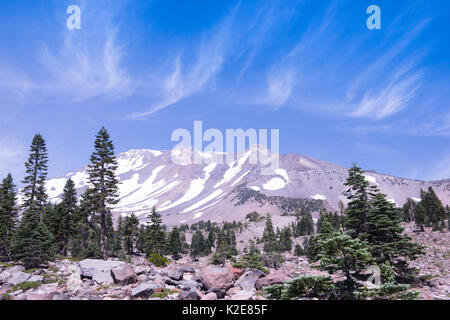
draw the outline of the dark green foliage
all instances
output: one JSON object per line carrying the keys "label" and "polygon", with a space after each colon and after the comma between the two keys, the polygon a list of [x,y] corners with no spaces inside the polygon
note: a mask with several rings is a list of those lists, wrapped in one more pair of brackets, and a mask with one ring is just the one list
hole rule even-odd
{"label": "dark green foliage", "polygon": [[208,249],[208,247],[204,237],[201,231],[198,230],[193,233],[190,249],[190,256],[194,258],[208,255],[210,253],[210,249]]}
{"label": "dark green foliage", "polygon": [[269,271],[268,269],[264,267],[264,264],[261,258],[260,253],[258,249],[252,241],[251,244],[247,254],[246,254],[237,262],[233,264],[233,267],[244,269],[250,268],[255,269],[257,269],[267,274]]}
{"label": "dark green foliage", "polygon": [[369,213],[370,206],[369,205],[369,199],[371,192],[375,190],[375,187],[369,185],[365,178],[361,169],[354,164],[349,170],[349,175],[345,184],[349,188],[345,191],[348,195],[347,197],[350,201],[345,212],[345,228],[350,231],[352,236],[358,236],[365,233],[367,229],[367,217]]}
{"label": "dark green foliage", "polygon": [[0,260],[9,260],[11,257],[11,252],[10,243],[16,228],[17,222],[18,209],[16,203],[16,194],[14,190],[15,186],[11,174],[8,174],[6,178],[2,182],[0,186]]}
{"label": "dark green foliage", "polygon": [[279,251],[284,252],[290,252],[292,249],[292,232],[290,228],[289,227],[285,227],[280,231],[279,244]]}
{"label": "dark green foliage", "polygon": [[388,262],[393,266],[394,270],[397,275],[404,276],[412,271],[408,269],[408,260],[415,260],[419,255],[424,253],[423,247],[418,244],[411,241],[411,238],[402,235],[403,229],[400,225],[396,210],[392,204],[386,200],[386,195],[378,193],[373,196],[370,207],[369,214],[367,218],[367,240],[370,245],[369,250],[375,259],[376,263],[380,265]]}
{"label": "dark green foliage", "polygon": [[365,288],[367,287],[359,288],[355,293],[355,298],[361,300],[415,300],[419,297],[420,291],[408,291],[410,286],[406,284],[397,284],[395,281],[395,275],[393,270],[388,261],[385,264],[381,265],[381,272],[383,276],[383,283],[376,288],[372,289]]}
{"label": "dark green foliage", "polygon": [[213,257],[217,262],[224,261],[233,257],[234,256],[238,255],[238,251],[236,247],[236,237],[234,232],[234,228],[228,224],[224,224],[220,230],[218,231],[217,235],[216,244],[217,242],[215,256]]}
{"label": "dark green foliage", "polygon": [[352,238],[351,236],[340,231],[341,232],[334,232],[329,236],[324,239],[318,240],[319,252],[316,259],[320,262],[319,269],[325,271],[327,271],[332,274],[338,271],[342,272],[346,279],[338,284],[340,288],[340,295],[345,296],[350,299],[353,299],[354,292],[359,286],[356,280],[359,274],[369,266],[373,260],[369,251],[368,245],[357,238]]}
{"label": "dark green foliage", "polygon": [[265,267],[271,268],[278,269],[281,267],[284,262],[284,258],[283,257],[280,253],[274,252],[270,253],[265,253],[261,255],[261,259]]}
{"label": "dark green foliage", "polygon": [[431,226],[435,224],[439,224],[443,220],[447,219],[447,214],[444,207],[442,203],[435,193],[432,187],[428,187],[428,192],[421,191],[421,197],[422,201],[419,203],[425,208],[427,216],[427,226]]}
{"label": "dark green foliage", "polygon": [[263,220],[264,219],[258,212],[254,211],[246,215],[246,219],[247,219],[251,222],[259,222]]}
{"label": "dark green foliage", "polygon": [[149,220],[146,232],[147,236],[146,238],[145,249],[148,257],[152,253],[157,252],[155,253],[164,254],[166,247],[166,239],[164,226],[162,224],[162,220],[161,216],[157,211],[154,206],[151,213],[148,217]]}
{"label": "dark green foliage", "polygon": [[11,247],[14,259],[23,263],[26,269],[36,268],[54,258],[55,250],[52,235],[41,220],[40,222],[39,213],[28,209],[24,214],[17,230],[14,234],[11,244]]}
{"label": "dark green foliage", "polygon": [[414,218],[416,225],[421,229],[419,230],[424,231],[424,227],[427,222],[427,215],[425,207],[419,203],[415,208],[414,213]]}
{"label": "dark green foliage", "polygon": [[278,245],[276,235],[274,231],[274,230],[271,218],[269,214],[267,214],[266,219],[266,223],[262,238],[262,240],[264,244],[264,252],[269,253],[278,251]]}
{"label": "dark green foliage", "polygon": [[292,224],[293,235],[296,239],[297,238],[301,236],[305,236],[314,234],[314,222],[311,214],[309,210],[302,209],[299,214],[297,211],[296,218],[296,222]]}
{"label": "dark green foliage", "polygon": [[47,197],[45,190],[45,182],[47,174],[47,152],[44,139],[39,134],[34,137],[30,150],[29,160],[25,163],[27,177],[24,178],[24,201],[23,208],[24,210],[22,219],[17,230],[13,235],[11,243],[11,250],[13,258],[22,262],[27,269],[34,268],[46,263],[53,258],[55,251],[53,243],[54,239],[43,222],[43,214],[46,207]]}
{"label": "dark green foliage", "polygon": [[[95,212],[100,216],[100,247],[104,258],[108,257],[108,246],[107,241],[113,239],[108,239],[108,233],[112,234],[108,228],[108,214],[110,211],[110,206],[117,203],[118,191],[118,180],[114,174],[118,166],[114,154],[114,146],[106,129],[104,127],[96,134],[96,139],[94,144],[95,150],[91,156],[91,163],[88,168],[89,178],[92,188],[92,200],[94,203]],[[112,247],[113,242],[110,241]]]}
{"label": "dark green foliage", "polygon": [[322,276],[303,276],[287,281],[283,284],[264,287],[264,293],[268,299],[283,300],[289,300],[303,297],[325,299],[333,298],[333,294],[335,289],[335,286],[330,277]]}
{"label": "dark green foliage", "polygon": [[123,247],[127,254],[131,255],[134,253],[135,245],[137,241],[139,229],[139,220],[133,212],[131,215],[126,217],[123,222],[123,229],[119,232],[117,234],[118,237],[123,236]]}
{"label": "dark green foliage", "polygon": [[78,231],[76,227],[75,216],[78,210],[75,186],[72,180],[68,179],[65,185],[62,196],[62,201],[57,205],[48,205],[44,217],[44,223],[52,234],[54,239],[57,253],[66,257],[70,248],[70,242],[72,238]]}
{"label": "dark green foliage", "polygon": [[297,256],[303,256],[305,253],[301,245],[300,244],[296,244],[294,250],[294,254]]}
{"label": "dark green foliage", "polygon": [[165,267],[171,261],[165,257],[158,253],[151,253],[148,258],[147,258],[149,262],[153,264],[157,267]]}
{"label": "dark green foliage", "polygon": [[408,198],[405,204],[403,205],[401,215],[402,220],[406,222],[414,221],[415,219],[414,214],[416,206],[416,202],[413,200],[409,198]]}
{"label": "dark green foliage", "polygon": [[277,207],[281,211],[282,215],[294,214],[299,208],[303,208],[310,211],[316,211],[320,210],[323,206],[323,200],[313,200],[307,199],[291,198],[279,196],[268,196],[258,191],[247,188],[245,184],[238,186],[232,191],[237,195],[231,200],[237,200],[236,205],[242,205],[249,201],[256,202],[261,205],[269,204]]}
{"label": "dark green foliage", "polygon": [[177,227],[174,227],[170,233],[169,238],[169,252],[174,260],[177,260],[181,258],[180,254],[183,252],[183,247],[182,242],[180,238],[180,233]]}
{"label": "dark green foliage", "polygon": [[42,218],[47,201],[47,196],[45,186],[45,182],[47,178],[48,160],[48,154],[45,141],[40,134],[36,134],[33,139],[29,152],[29,157],[26,163],[25,162],[26,175],[22,182],[24,184],[23,191],[23,206],[24,210],[31,210],[38,214]]}

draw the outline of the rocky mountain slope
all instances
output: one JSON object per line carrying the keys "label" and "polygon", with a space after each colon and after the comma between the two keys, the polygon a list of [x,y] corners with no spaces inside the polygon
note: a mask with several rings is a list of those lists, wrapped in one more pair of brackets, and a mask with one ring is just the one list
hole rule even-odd
{"label": "rocky mountain slope", "polygon": [[[120,300],[139,299],[150,300],[154,299],[177,300],[214,300],[218,299],[233,300],[265,300],[262,288],[268,285],[277,284],[304,275],[329,275],[316,269],[303,256],[297,257],[289,253],[283,253],[285,261],[280,269],[269,269],[267,275],[256,269],[239,269],[226,264],[222,267],[210,265],[210,257],[203,257],[193,261],[187,254],[177,261],[172,261],[165,267],[156,267],[141,256],[131,256],[129,261],[87,259],[82,261],[61,257],[45,267],[27,270],[20,264],[11,263],[0,263],[0,299],[17,300]],[[415,233],[413,223],[405,224],[405,233],[421,244],[426,246],[426,253],[411,264],[418,268],[420,280],[410,289],[420,291],[420,300],[448,300],[450,296],[449,259],[450,232],[434,232],[427,228],[423,233]],[[252,225],[247,230],[260,237],[262,230],[258,226]],[[247,231],[237,234],[238,243],[249,238]],[[331,277],[338,279],[338,274]],[[187,238],[191,238],[191,234],[187,234]]]}
{"label": "rocky mountain slope", "polygon": [[[222,221],[240,220],[248,213],[255,210],[261,213],[269,212],[276,215],[292,212],[299,206],[304,206],[316,211],[323,207],[337,211],[339,200],[346,202],[344,182],[347,176],[347,168],[330,163],[295,154],[279,155],[279,167],[269,175],[263,175],[261,170],[268,167],[260,163],[250,164],[252,157],[260,157],[261,149],[255,146],[248,151],[234,155],[234,161],[225,165],[225,154],[198,151],[190,149],[160,151],[141,149],[124,152],[117,155],[119,167],[117,173],[120,180],[120,201],[114,208],[115,215],[125,215],[134,213],[143,221],[154,205],[162,215],[166,224],[187,223],[194,223],[201,220]],[[420,190],[432,186],[445,205],[450,204],[450,179],[446,180],[425,182],[395,177],[367,170],[366,179],[373,184],[377,185],[382,192],[388,194],[388,198],[399,207],[409,198],[419,201]],[[62,176],[47,181],[47,190],[51,201],[59,201],[66,180],[70,178],[74,181],[79,195],[88,187],[87,166]],[[203,160],[204,164],[174,163],[173,158],[175,152],[183,152],[192,158],[194,156]]]}

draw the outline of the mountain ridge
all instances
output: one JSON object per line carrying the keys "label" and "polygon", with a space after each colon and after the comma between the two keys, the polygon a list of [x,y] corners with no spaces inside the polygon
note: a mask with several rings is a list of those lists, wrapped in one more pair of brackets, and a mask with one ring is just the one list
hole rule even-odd
{"label": "mountain ridge", "polygon": [[[226,155],[223,153],[203,152],[190,148],[171,150],[131,149],[116,155],[118,166],[117,175],[121,183],[119,187],[120,201],[113,209],[114,216],[135,213],[142,222],[152,207],[156,206],[167,224],[192,223],[205,219],[215,221],[244,219],[245,215],[253,210],[281,214],[280,209],[268,204],[262,206],[252,201],[238,207],[234,196],[237,188],[246,188],[263,194],[268,197],[277,196],[292,199],[320,200],[328,210],[337,210],[339,201],[346,202],[344,182],[347,176],[347,168],[336,164],[293,153],[279,156],[279,168],[273,170],[273,174],[261,176],[261,169],[269,167],[260,163],[250,164],[248,160],[255,152],[260,153],[262,149],[255,147],[233,155],[233,160],[230,164],[214,161]],[[408,197],[420,201],[420,189],[433,187],[445,205],[450,204],[450,179],[427,181],[407,179],[379,173],[373,170],[365,171],[366,180],[378,186],[382,192],[387,194],[390,201],[401,207]],[[74,181],[79,196],[88,186],[87,165],[63,176],[47,180],[47,190],[50,201],[58,202],[66,181],[70,178]],[[192,157],[195,152],[197,157],[205,162],[201,164],[185,163],[177,164],[172,161],[173,152],[187,152]]]}

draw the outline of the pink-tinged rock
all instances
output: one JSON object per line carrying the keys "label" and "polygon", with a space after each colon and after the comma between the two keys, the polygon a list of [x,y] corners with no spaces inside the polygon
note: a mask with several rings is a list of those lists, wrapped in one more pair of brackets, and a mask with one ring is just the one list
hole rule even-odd
{"label": "pink-tinged rock", "polygon": [[234,285],[235,278],[234,274],[227,268],[223,267],[207,266],[199,271],[198,278],[206,290],[215,289],[222,289],[227,290]]}
{"label": "pink-tinged rock", "polygon": [[238,279],[244,272],[244,270],[239,268],[236,268],[228,264],[224,266],[233,273],[236,279]]}
{"label": "pink-tinged rock", "polygon": [[57,292],[27,292],[25,295],[25,300],[52,300],[54,296],[58,294]]}
{"label": "pink-tinged rock", "polygon": [[279,269],[268,274],[267,276],[259,278],[260,279],[256,280],[255,286],[256,290],[259,290],[266,286],[277,284],[280,284],[289,279],[289,276],[285,269]]}
{"label": "pink-tinged rock", "polygon": [[213,292],[211,292],[207,294],[202,297],[201,300],[217,300],[217,294]]}
{"label": "pink-tinged rock", "polygon": [[123,264],[123,265],[118,266],[111,269],[111,275],[113,280],[115,284],[122,285],[126,285],[131,284],[136,282],[136,274],[133,267],[127,264]]}

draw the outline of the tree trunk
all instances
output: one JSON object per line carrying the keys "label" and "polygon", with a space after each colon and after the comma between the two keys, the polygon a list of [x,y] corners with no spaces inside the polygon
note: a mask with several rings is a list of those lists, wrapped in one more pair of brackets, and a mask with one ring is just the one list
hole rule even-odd
{"label": "tree trunk", "polygon": [[106,261],[107,258],[106,243],[106,217],[105,210],[102,210],[101,215],[101,252],[102,250],[103,257]]}

